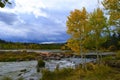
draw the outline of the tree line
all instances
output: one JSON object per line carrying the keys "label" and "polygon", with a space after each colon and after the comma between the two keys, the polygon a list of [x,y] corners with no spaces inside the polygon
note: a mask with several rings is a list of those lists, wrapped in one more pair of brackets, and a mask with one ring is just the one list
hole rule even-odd
{"label": "tree line", "polygon": [[0,49],[40,49],[38,50],[43,49],[61,49],[61,47],[65,44],[63,43],[57,43],[49,44],[45,44],[31,43],[27,43],[13,42],[9,42],[2,40],[0,40]]}

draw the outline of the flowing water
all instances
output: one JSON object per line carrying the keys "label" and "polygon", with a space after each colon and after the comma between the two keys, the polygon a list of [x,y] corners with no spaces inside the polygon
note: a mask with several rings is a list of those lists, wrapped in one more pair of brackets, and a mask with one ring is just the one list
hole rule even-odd
{"label": "flowing water", "polygon": [[[0,62],[0,80],[4,77],[10,77],[14,80],[16,80],[21,77],[25,79],[26,80],[31,80],[29,79],[38,80],[42,77],[42,74],[37,72],[36,65],[37,67],[37,61],[23,61],[21,62]],[[45,64],[45,68],[49,69],[50,71],[54,71],[54,70],[59,63],[59,67],[60,69],[62,68],[66,68],[68,67],[75,68],[75,66],[81,63],[81,64],[83,63],[81,59],[79,58],[64,58],[66,59],[58,60],[53,60],[45,61],[46,65]],[[94,59],[86,59],[86,62],[95,61]]]}

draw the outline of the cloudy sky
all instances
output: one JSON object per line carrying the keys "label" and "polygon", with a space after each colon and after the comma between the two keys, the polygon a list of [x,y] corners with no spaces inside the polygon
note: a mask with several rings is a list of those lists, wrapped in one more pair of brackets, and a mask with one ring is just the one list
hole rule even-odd
{"label": "cloudy sky", "polygon": [[69,37],[69,36],[66,32],[66,24],[67,16],[69,16],[70,11],[72,11],[75,9],[82,9],[82,7],[86,7],[87,11],[90,12],[94,10],[97,6],[98,5],[97,0],[10,0],[11,3],[12,1],[12,5],[8,5],[4,8],[0,8],[0,39],[17,42],[35,42],[39,43],[44,42],[65,42]]}

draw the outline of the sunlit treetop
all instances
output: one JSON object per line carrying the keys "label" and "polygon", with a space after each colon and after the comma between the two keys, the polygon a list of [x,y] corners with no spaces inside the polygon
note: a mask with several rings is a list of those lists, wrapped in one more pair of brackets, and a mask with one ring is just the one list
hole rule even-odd
{"label": "sunlit treetop", "polygon": [[120,26],[120,0],[104,0],[103,2],[103,6],[104,6],[107,11],[108,9],[108,13],[110,16],[110,21],[109,19],[110,23],[111,24],[116,26]]}

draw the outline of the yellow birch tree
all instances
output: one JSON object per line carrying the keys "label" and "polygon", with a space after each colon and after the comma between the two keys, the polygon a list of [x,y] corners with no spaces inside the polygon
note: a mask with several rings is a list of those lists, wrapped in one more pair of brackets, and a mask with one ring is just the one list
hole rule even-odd
{"label": "yellow birch tree", "polygon": [[71,37],[72,38],[68,39],[67,44],[68,47],[73,51],[79,55],[81,55],[81,59],[83,60],[85,49],[84,45],[87,40],[87,35],[90,29],[89,30],[88,23],[88,14],[85,8],[81,9],[83,10],[74,9],[76,10],[72,11],[68,17],[66,24],[67,26],[67,32]]}

